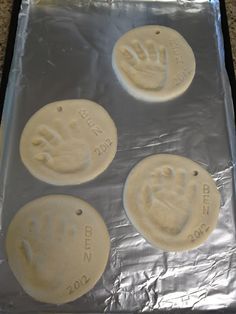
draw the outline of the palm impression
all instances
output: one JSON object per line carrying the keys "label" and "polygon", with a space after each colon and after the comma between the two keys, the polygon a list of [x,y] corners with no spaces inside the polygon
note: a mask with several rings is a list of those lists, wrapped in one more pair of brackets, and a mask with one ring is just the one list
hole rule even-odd
{"label": "palm impression", "polygon": [[110,242],[109,235],[105,224],[102,218],[99,214],[92,206],[80,199],[71,196],[63,195],[49,195],[34,200],[20,208],[12,220],[8,228],[6,238],[6,251],[9,265],[13,273],[25,292],[37,300],[42,302],[56,304],[61,304],[72,301],[76,299],[92,289],[101,276],[105,268],[109,256]]}
{"label": "palm impression", "polygon": [[181,156],[169,154],[156,154],[147,157],[140,161],[130,172],[126,180],[123,197],[125,210],[129,219],[140,233],[154,246],[169,251],[180,251],[190,249],[198,246],[206,240],[216,225],[220,206],[220,195],[214,181],[209,173],[197,163],[187,158]]}
{"label": "palm impression", "polygon": [[121,61],[121,65],[122,69],[133,83],[139,87],[139,88],[151,90],[159,90],[163,88],[166,82],[167,76],[167,54],[166,50],[164,46],[156,46],[153,40],[148,40],[143,43],[137,40],[133,40],[129,46],[123,46],[121,50],[123,57]]}
{"label": "palm impression", "polygon": [[[56,288],[60,284],[60,280],[58,280],[58,276],[51,270],[55,268],[55,257],[59,259],[60,252],[64,251],[65,255],[69,243],[74,242],[79,235],[78,232],[78,228],[75,224],[71,223],[64,217],[54,217],[49,214],[45,214],[40,217],[34,217],[38,219],[31,219],[28,223],[27,229],[28,233],[28,238],[22,239],[19,247],[20,253],[27,266],[30,273],[34,274],[35,279],[40,286],[47,286],[47,288]],[[57,263],[57,271],[64,273],[66,269],[66,265],[62,263]]]}
{"label": "palm impression", "polygon": [[59,173],[70,173],[78,171],[82,171],[88,168],[91,162],[91,157],[90,148],[88,144],[81,137],[80,130],[76,121],[72,121],[69,125],[65,124],[62,120],[57,119],[54,123],[55,127],[50,127],[46,125],[41,125],[38,127],[37,134],[32,140],[32,145],[39,148],[38,149],[40,152],[34,155],[34,158],[45,165],[47,167]]}
{"label": "palm impression", "polygon": [[151,220],[164,231],[172,235],[176,235],[179,234],[187,223],[191,215],[193,208],[195,199],[197,195],[197,184],[187,180],[187,174],[185,170],[180,168],[176,170],[169,166],[164,166],[159,168],[158,168],[153,172],[151,176],[145,183],[141,189],[141,200],[140,205],[143,211],[147,211]]}
{"label": "palm impression", "polygon": [[191,48],[181,34],[174,29],[159,25],[145,25],[145,26],[134,28],[123,34],[116,42],[112,54],[112,63],[114,72],[119,82],[126,91],[135,98],[148,102],[158,102],[167,101],[179,96],[187,90],[191,83],[195,74],[195,70],[196,66],[194,54]]}
{"label": "palm impression", "polygon": [[56,185],[69,185],[80,184],[92,180],[104,171],[110,164],[115,156],[117,148],[117,132],[115,124],[106,110],[98,104],[89,100],[83,99],[66,100],[59,101],[45,105],[33,114],[27,122],[22,132],[19,149],[22,162],[32,175],[45,182]]}

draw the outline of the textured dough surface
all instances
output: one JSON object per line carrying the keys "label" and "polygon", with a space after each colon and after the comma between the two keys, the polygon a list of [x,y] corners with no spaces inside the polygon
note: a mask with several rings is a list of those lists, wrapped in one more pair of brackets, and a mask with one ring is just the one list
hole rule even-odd
{"label": "textured dough surface", "polygon": [[171,100],[185,92],[190,85],[195,74],[195,58],[191,48],[183,37],[175,30],[167,27],[156,25],[149,25],[130,30],[121,37],[116,43],[113,50],[112,59],[113,68],[121,84],[130,94],[139,99],[149,102],[155,102]]}
{"label": "textured dough surface", "polygon": [[165,154],[160,154],[148,157],[144,159],[135,166],[130,173],[126,181],[124,191],[124,207],[129,218],[138,231],[154,246],[169,251],[180,251],[194,248],[198,246],[206,240],[215,227],[217,222],[220,205],[220,195],[214,182],[209,173],[197,164],[189,159],[175,155]]}
{"label": "textured dough surface", "polygon": [[34,200],[27,204],[18,211],[9,226],[6,239],[6,250],[10,267],[18,281],[26,292],[35,299],[42,302],[56,304],[60,304],[72,301],[76,299],[92,289],[103,273],[108,259],[110,246],[109,234],[103,220],[96,210],[87,203],[75,197],[62,195],[51,195]]}
{"label": "textured dough surface", "polygon": [[91,180],[103,172],[109,165],[112,161],[116,153],[117,145],[117,133],[115,125],[108,113],[100,105],[88,100],[66,100],[48,104],[35,113],[28,121],[22,133],[20,144],[20,153],[22,161],[28,170],[37,178],[48,183],[56,185],[68,185],[79,184]]}

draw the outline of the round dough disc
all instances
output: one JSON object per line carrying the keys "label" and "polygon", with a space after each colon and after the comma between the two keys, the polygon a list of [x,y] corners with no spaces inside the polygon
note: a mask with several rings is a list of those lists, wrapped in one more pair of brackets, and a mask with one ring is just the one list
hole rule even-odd
{"label": "round dough disc", "polygon": [[94,208],[80,199],[71,196],[59,195],[50,195],[30,202],[20,209],[14,217],[8,229],[6,240],[6,248],[9,265],[18,281],[26,292],[35,299],[42,302],[56,304],[60,304],[72,301],[83,295],[92,289],[103,273],[108,260],[110,245],[109,235],[107,229],[103,220]]}
{"label": "round dough disc", "polygon": [[90,180],[96,177],[106,169],[112,161],[116,153],[117,147],[117,131],[114,123],[108,113],[100,105],[88,100],[66,100],[48,104],[35,113],[26,124],[21,136],[20,145],[20,153],[22,161],[28,170],[37,178],[48,183],[56,185],[68,185],[79,184]]}
{"label": "round dough disc", "polygon": [[113,67],[118,79],[123,86],[130,94],[139,99],[149,102],[157,102],[170,100],[184,93],[190,85],[195,74],[195,58],[191,48],[183,37],[176,31],[167,27],[156,25],[150,25],[133,29],[124,34],[116,43],[113,50],[112,59]]}
{"label": "round dough disc", "polygon": [[168,154],[152,155],[144,159],[135,166],[130,173],[126,181],[124,191],[124,207],[129,218],[138,231],[154,246],[169,251],[179,251],[191,249],[198,246],[207,239],[209,235],[215,227],[217,222],[220,204],[220,195],[213,180],[207,171],[191,160],[183,157]]}

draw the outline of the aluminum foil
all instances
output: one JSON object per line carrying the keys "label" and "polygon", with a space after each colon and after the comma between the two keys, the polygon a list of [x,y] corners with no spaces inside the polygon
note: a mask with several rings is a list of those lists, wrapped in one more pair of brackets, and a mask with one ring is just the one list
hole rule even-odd
{"label": "aluminum foil", "polygon": [[[232,100],[228,80],[224,66],[224,50],[220,22],[219,1],[194,0],[150,1],[119,0],[99,1],[64,0],[31,2],[23,0],[19,17],[13,62],[11,68],[3,114],[3,150],[1,162],[1,182],[0,186],[1,208],[0,261],[0,308],[1,312],[63,312],[67,313],[152,311],[166,309],[194,310],[229,309],[236,307],[236,258],[234,204],[234,181],[235,143]],[[74,302],[60,306],[49,305],[37,302],[25,294],[15,279],[8,266],[4,249],[4,240],[8,224],[20,207],[31,200],[44,195],[60,193],[74,195],[86,200],[100,212],[108,227],[111,240],[111,253],[106,270],[97,285],[88,293]],[[136,163],[145,157],[157,153],[171,153],[185,156],[197,162],[213,175],[222,198],[218,226],[207,241],[197,249],[179,253],[167,253],[150,246],[130,223],[123,208],[122,193],[125,180],[129,172]],[[56,187],[42,182],[31,176],[20,160],[19,151],[19,139],[24,126],[33,113],[46,104],[59,99],[88,98],[100,104],[109,112],[117,127],[119,136],[118,152],[111,166],[102,174],[91,182],[71,187]],[[120,85],[113,71],[111,63],[111,53],[116,40],[128,30],[147,24],[159,24],[173,28],[183,35],[192,48],[196,58],[196,75],[189,89],[180,98],[164,103],[146,103],[133,98]]]}

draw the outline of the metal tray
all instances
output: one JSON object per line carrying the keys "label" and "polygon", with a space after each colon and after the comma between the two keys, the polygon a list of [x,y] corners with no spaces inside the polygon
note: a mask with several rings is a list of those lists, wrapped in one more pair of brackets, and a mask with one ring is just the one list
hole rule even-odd
{"label": "metal tray", "polygon": [[[66,313],[154,311],[168,309],[190,310],[233,309],[236,305],[236,259],[234,205],[234,180],[235,142],[232,99],[224,64],[224,51],[220,20],[219,1],[196,0],[148,1],[117,0],[107,1],[63,0],[34,2],[23,0],[19,16],[15,46],[4,106],[2,122],[3,128],[3,141],[0,173],[1,221],[0,246],[0,308],[1,312],[62,312]],[[9,222],[20,207],[39,196],[57,193],[75,195],[87,201],[101,213],[108,227],[111,239],[111,252],[106,270],[97,285],[87,294],[74,302],[57,307],[37,302],[24,293],[9,269],[4,250],[4,239]],[[167,253],[150,246],[130,223],[123,209],[122,192],[125,179],[134,165],[143,158],[156,153],[172,153],[188,157],[197,162],[211,173],[220,191],[222,199],[218,226],[207,241],[197,249],[181,253]],[[42,182],[31,176],[21,162],[19,154],[19,140],[23,127],[32,114],[44,105],[53,101],[74,98],[86,98],[96,101],[109,112],[117,126],[119,138],[118,152],[110,167],[96,179],[88,183],[72,187],[56,187]],[[181,97],[165,103],[149,104],[135,99],[125,92],[117,80],[111,65],[111,53],[116,40],[127,31],[135,27],[149,24],[156,24],[172,27],[183,35],[194,51],[197,66],[195,77],[190,87]]]}

